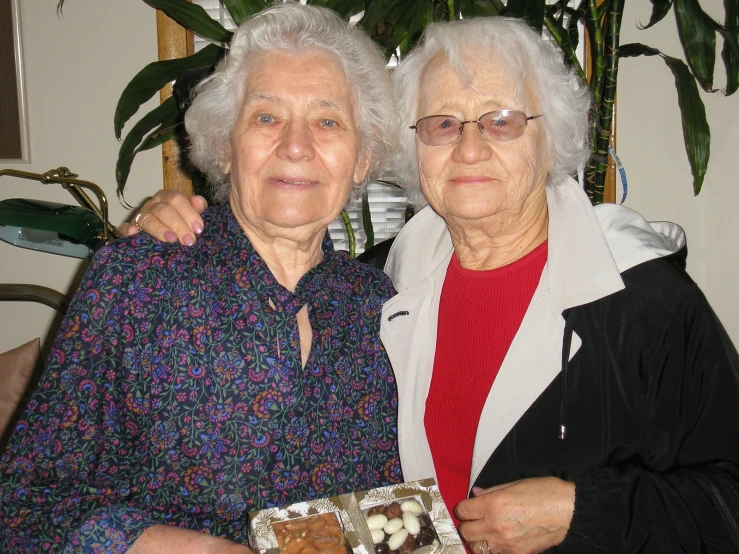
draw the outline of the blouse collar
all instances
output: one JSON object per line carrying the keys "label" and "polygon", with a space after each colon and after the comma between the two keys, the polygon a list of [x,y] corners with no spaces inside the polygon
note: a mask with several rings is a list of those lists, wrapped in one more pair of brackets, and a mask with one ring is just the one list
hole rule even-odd
{"label": "blouse collar", "polygon": [[248,239],[227,202],[213,209],[215,218],[210,222],[213,230],[215,240],[223,240],[231,271],[235,278],[237,291],[252,290],[257,293],[266,310],[273,310],[278,314],[293,316],[312,298],[325,290],[326,281],[331,269],[343,254],[335,251],[328,230],[322,242],[323,259],[301,277],[293,293],[278,282],[266,263]]}

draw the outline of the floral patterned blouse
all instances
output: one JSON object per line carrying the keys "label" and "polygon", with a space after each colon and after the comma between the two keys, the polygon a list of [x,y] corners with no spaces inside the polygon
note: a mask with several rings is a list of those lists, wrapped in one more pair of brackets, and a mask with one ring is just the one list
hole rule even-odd
{"label": "floral patterned blouse", "polygon": [[[324,260],[301,279],[294,294],[280,286],[245,236],[227,204],[206,211],[205,230],[194,247],[161,243],[147,236],[128,237],[104,247],[97,254],[61,326],[43,376],[0,461],[0,552],[125,552],[145,528],[159,522],[182,526],[246,543],[248,511],[401,481],[396,439],[397,388],[379,337],[381,306],[394,292],[388,277],[375,269],[352,260],[324,240]],[[296,313],[307,303],[312,331],[312,347],[306,366],[302,367]]]}

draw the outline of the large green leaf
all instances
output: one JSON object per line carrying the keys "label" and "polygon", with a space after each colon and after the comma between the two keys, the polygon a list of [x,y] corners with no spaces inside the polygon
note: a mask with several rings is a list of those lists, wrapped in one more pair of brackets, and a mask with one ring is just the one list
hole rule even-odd
{"label": "large green leaf", "polygon": [[368,198],[368,194],[366,191],[362,196],[362,216],[363,228],[366,236],[365,249],[366,250],[374,246],[374,230],[372,222],[369,202]]}
{"label": "large green leaf", "polygon": [[228,42],[232,36],[231,32],[227,30],[212,18],[208,14],[201,6],[190,2],[186,0],[143,0],[150,6],[161,10],[176,22],[204,38],[217,42]]}
{"label": "large green leaf", "polygon": [[579,43],[580,37],[580,33],[579,22],[581,17],[579,13],[572,9],[567,27],[567,32],[569,36],[570,42],[575,49],[577,48]]}
{"label": "large green leaf", "polygon": [[224,7],[226,7],[234,22],[238,27],[244,20],[260,11],[266,7],[267,3],[265,0],[223,0]]}
{"label": "large green leaf", "polygon": [[637,57],[642,55],[647,56],[660,56],[661,52],[657,49],[640,43],[629,43],[620,45],[618,54],[619,58]]}
{"label": "large green leaf", "polygon": [[584,84],[587,82],[586,77],[578,60],[577,53],[577,43],[573,44],[569,26],[565,27],[562,19],[554,17],[556,9],[553,5],[547,11],[544,18],[544,23],[548,31],[560,48],[564,54],[564,59],[567,64],[575,68]]}
{"label": "large green leaf", "polygon": [[701,8],[697,0],[675,0],[674,5],[679,35],[688,62],[702,88],[707,91],[713,91],[713,75],[715,62],[716,42],[716,32],[714,23],[711,19]]}
{"label": "large green leaf", "polygon": [[365,13],[359,23],[384,50],[389,55],[395,52],[396,48],[401,47],[402,52],[410,49],[425,27],[431,20],[430,13],[434,6],[433,2],[426,0],[367,0]]}
{"label": "large green leaf", "polygon": [[662,56],[673,73],[678,94],[678,101],[680,106],[685,144],[693,178],[694,195],[700,194],[710,156],[710,128],[708,124],[704,105],[700,97],[699,91],[689,69],[681,60],[667,56]]}
{"label": "large green leaf", "polygon": [[722,34],[724,37],[724,43],[722,51],[722,57],[725,66],[727,77],[726,94],[730,95],[737,91],[739,87],[739,51],[739,0],[724,0],[725,18],[725,30]]}
{"label": "large green leaf", "polygon": [[128,133],[121,145],[116,166],[116,180],[118,185],[117,192],[120,197],[124,189],[133,160],[144,137],[154,130],[171,126],[182,120],[182,114],[177,105],[176,98],[172,96],[142,118]]}
{"label": "large green leaf", "polygon": [[493,16],[501,14],[505,8],[505,4],[500,0],[457,0],[458,9],[457,11],[462,14],[462,16],[466,18],[486,16]]}
{"label": "large green leaf", "polygon": [[174,139],[184,125],[184,121],[178,121],[171,124],[164,126],[158,128],[147,136],[136,149],[136,153],[151,149],[163,144],[168,141]]}
{"label": "large green leaf", "polygon": [[331,9],[339,14],[342,18],[347,20],[351,17],[365,10],[365,0],[308,0],[308,4],[322,6]]}
{"label": "large green leaf", "polygon": [[630,57],[642,55],[651,56],[657,55],[661,56],[674,75],[682,121],[684,140],[693,178],[694,195],[699,194],[703,183],[710,155],[710,128],[708,124],[704,105],[700,97],[700,93],[695,79],[686,65],[682,60],[665,55],[658,50],[638,43],[634,43],[620,46],[619,57]]}
{"label": "large green leaf", "polygon": [[373,36],[375,27],[380,20],[385,18],[390,10],[397,0],[366,0],[364,14],[359,23],[369,35]]}
{"label": "large green leaf", "polygon": [[114,119],[114,126],[116,137],[120,139],[122,129],[131,116],[136,113],[141,105],[148,100],[169,82],[175,80],[184,70],[200,68],[209,68],[216,64],[225,54],[224,49],[214,44],[210,44],[197,53],[185,58],[150,63],[134,77],[124,90],[117,104]]}
{"label": "large green leaf", "polygon": [[509,17],[514,17],[524,19],[533,28],[540,33],[544,25],[544,16],[546,8],[546,0],[509,0],[506,7],[504,14]]}
{"label": "large green leaf", "polygon": [[[407,54],[413,47],[420,38],[423,32],[433,17],[431,8],[427,3],[423,3],[418,10],[408,9],[405,4],[398,6],[395,11],[390,13],[389,20],[396,21],[395,30],[396,28],[395,37],[398,47],[402,54]],[[443,17],[445,20],[448,16],[445,3],[437,5],[440,7],[444,5],[444,13]]]}
{"label": "large green leaf", "polygon": [[651,27],[662,20],[667,14],[672,6],[672,0],[651,0],[652,6],[652,13],[649,21],[646,26],[641,27],[642,29],[646,29]]}
{"label": "large green leaf", "polygon": [[213,71],[215,66],[197,68],[183,71],[177,79],[173,86],[173,95],[177,98],[178,106],[183,112],[188,109],[192,101],[192,92],[196,85]]}

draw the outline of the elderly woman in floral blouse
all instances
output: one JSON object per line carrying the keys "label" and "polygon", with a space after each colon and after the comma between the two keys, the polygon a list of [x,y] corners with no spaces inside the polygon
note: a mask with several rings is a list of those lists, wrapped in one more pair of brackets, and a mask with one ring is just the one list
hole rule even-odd
{"label": "elderly woman in floral blouse", "polygon": [[381,305],[395,293],[387,276],[334,251],[326,232],[355,188],[383,163],[394,139],[393,93],[383,60],[368,38],[325,9],[298,5],[278,5],[245,22],[234,36],[229,55],[201,87],[185,122],[193,142],[193,159],[226,202],[206,212],[204,231],[194,248],[162,243],[143,234],[116,242],[98,251],[64,321],[41,382],[0,461],[0,552],[155,552],[200,553],[246,552],[246,512],[400,481],[396,441],[396,389],[388,361],[378,337]]}

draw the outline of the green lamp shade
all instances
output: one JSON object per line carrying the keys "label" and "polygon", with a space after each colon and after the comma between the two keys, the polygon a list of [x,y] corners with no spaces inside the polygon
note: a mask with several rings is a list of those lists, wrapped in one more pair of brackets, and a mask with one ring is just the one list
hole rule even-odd
{"label": "green lamp shade", "polygon": [[81,207],[36,200],[20,199],[7,199],[0,202],[0,239],[16,246],[46,252],[81,258],[87,258],[104,243],[102,239],[103,223],[100,218],[90,211]]}

